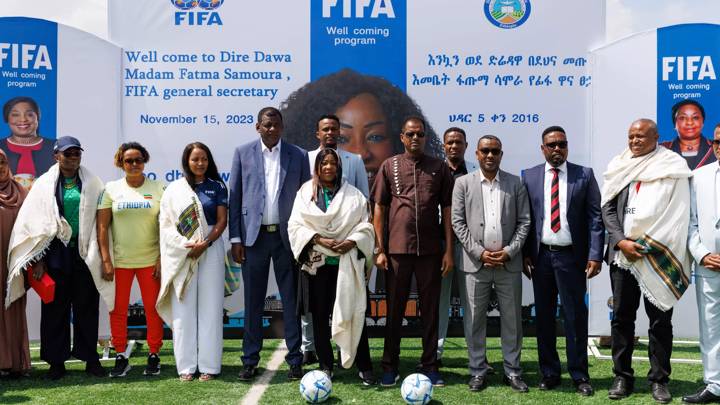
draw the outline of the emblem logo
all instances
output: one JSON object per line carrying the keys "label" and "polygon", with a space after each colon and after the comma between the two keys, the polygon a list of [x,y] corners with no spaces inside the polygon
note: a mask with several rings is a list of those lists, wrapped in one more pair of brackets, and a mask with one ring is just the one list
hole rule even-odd
{"label": "emblem logo", "polygon": [[485,0],[484,11],[487,18],[492,24],[500,28],[507,29],[513,29],[523,24],[530,16],[531,8],[530,0]]}

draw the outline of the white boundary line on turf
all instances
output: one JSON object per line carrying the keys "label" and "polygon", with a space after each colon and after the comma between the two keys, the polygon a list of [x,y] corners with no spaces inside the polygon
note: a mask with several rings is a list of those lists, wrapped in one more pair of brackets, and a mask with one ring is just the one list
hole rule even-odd
{"label": "white boundary line on turf", "polygon": [[[595,338],[589,336],[588,341],[588,352],[598,359],[605,360],[611,360],[613,356],[609,355],[605,355],[601,354],[596,344]],[[681,363],[698,364],[702,364],[702,360],[697,359],[693,359],[671,358],[670,361],[672,363]],[[648,357],[643,357],[633,356],[632,360],[650,361]],[[683,341],[675,341],[672,343],[691,344],[697,344],[697,342]],[[641,339],[642,342],[646,342],[647,340]]]}
{"label": "white boundary line on turf", "polygon": [[274,352],[267,364],[264,372],[256,379],[251,388],[242,399],[241,404],[244,405],[253,405],[258,404],[262,396],[269,386],[269,384],[283,362],[285,357],[288,352],[284,341],[282,341]]}

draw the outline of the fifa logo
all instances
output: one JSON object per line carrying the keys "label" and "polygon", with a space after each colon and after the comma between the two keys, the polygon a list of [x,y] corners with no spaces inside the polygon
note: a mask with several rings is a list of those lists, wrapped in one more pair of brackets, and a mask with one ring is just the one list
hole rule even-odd
{"label": "fifa logo", "polygon": [[[174,21],[176,26],[184,25],[195,26],[202,26],[223,25],[220,15],[216,10],[224,3],[224,0],[171,0],[172,4],[180,11],[176,11]],[[193,10],[197,7],[201,10],[197,11]]]}

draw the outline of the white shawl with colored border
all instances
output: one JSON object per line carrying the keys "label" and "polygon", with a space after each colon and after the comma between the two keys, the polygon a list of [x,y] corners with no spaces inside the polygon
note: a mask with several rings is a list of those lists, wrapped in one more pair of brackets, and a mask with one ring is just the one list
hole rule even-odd
{"label": "white shawl with colored border", "polygon": [[[366,300],[365,273],[373,266],[374,230],[369,221],[367,201],[361,192],[344,181],[324,213],[311,198],[315,192],[312,179],[303,185],[296,196],[291,216],[288,223],[288,233],[294,256],[297,260],[303,250],[315,234],[338,240],[351,240],[356,242],[356,247],[342,255],[314,244],[313,249],[327,256],[339,256],[338,273],[335,304],[333,308],[331,330],[333,340],[340,348],[343,367],[350,368],[354,360],[365,320]],[[358,259],[358,250],[366,257]],[[314,322],[323,322],[317,318]]]}
{"label": "white shawl with colored border", "polygon": [[[159,217],[161,264],[161,286],[156,307],[159,314],[166,323],[172,324],[172,317],[171,294],[175,294],[178,300],[182,300],[187,286],[198,266],[198,259],[190,259],[187,255],[191,248],[184,247],[189,243],[201,242],[207,234],[208,229],[201,204],[194,190],[191,189],[186,179],[182,178],[169,184],[162,196]],[[183,219],[190,222],[195,221],[197,228],[190,235],[184,236],[178,231],[178,223]]]}
{"label": "white shawl with colored border", "polygon": [[[56,187],[60,172],[56,163],[44,174],[35,181],[20,210],[12,232],[8,252],[8,288],[5,303],[6,308],[25,293],[24,283],[25,269],[44,256],[52,241],[56,237],[66,244],[70,241],[72,230],[65,218],[60,216],[56,200]],[[79,176],[82,183],[79,218],[78,251],[90,270],[95,285],[110,312],[114,309],[115,293],[114,282],[102,280],[102,261],[97,240],[96,221],[97,206],[104,187],[100,179],[81,166],[79,170]]]}
{"label": "white shawl with colored border", "polygon": [[613,159],[604,175],[602,198],[603,205],[619,194],[622,190],[633,182],[641,182],[632,204],[636,210],[628,227],[625,223],[626,237],[644,246],[648,250],[642,259],[632,262],[619,250],[615,253],[614,262],[617,266],[630,271],[636,279],[645,297],[657,307],[664,311],[671,309],[680,298],[689,285],[690,267],[690,256],[687,250],[687,243],[690,203],[689,178],[693,176],[684,159],[676,153],[658,145],[656,150],[644,156],[633,158],[629,148]]}

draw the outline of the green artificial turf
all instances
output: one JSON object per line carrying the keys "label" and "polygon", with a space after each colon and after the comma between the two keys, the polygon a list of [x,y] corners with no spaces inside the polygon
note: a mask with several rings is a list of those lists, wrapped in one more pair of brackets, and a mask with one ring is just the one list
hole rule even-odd
{"label": "green artificial turf", "polygon": [[[88,376],[84,371],[84,362],[67,363],[68,374],[60,381],[50,381],[43,378],[48,368],[47,364],[34,367],[30,377],[16,380],[0,379],[0,404],[30,403],[45,404],[238,404],[250,388],[252,384],[240,382],[237,377],[241,367],[241,340],[225,340],[224,345],[222,375],[214,381],[201,382],[196,379],[190,382],[179,381],[173,358],[172,341],[165,341],[160,353],[161,361],[161,375],[152,377],[142,376],[148,354],[146,346],[134,351],[130,359],[132,368],[127,377],[115,379]],[[264,366],[279,343],[279,340],[266,340],[261,356],[260,374],[264,371]],[[33,362],[39,361],[39,351],[31,350]],[[114,361],[104,361],[103,365],[108,371],[114,365]]]}
{"label": "green artificial turf", "polygon": [[[203,383],[196,380],[186,383],[178,381],[172,358],[172,342],[166,342],[161,354],[162,375],[150,378],[141,376],[147,354],[145,346],[134,353],[131,362],[133,368],[126,379],[95,378],[85,375],[83,363],[68,363],[69,375],[56,383],[42,379],[48,366],[39,366],[34,369],[31,377],[18,380],[0,380],[0,403],[77,404],[204,404],[239,403],[252,385],[238,381],[237,375],[240,370],[241,340],[225,340],[223,373],[217,380]],[[613,378],[611,361],[589,358],[591,379],[597,393],[594,397],[584,398],[577,395],[567,374],[563,374],[562,386],[553,391],[539,391],[536,387],[538,382],[536,342],[534,338],[525,338],[522,359],[525,380],[530,387],[530,394],[518,394],[502,384],[502,358],[499,338],[488,338],[488,357],[497,374],[489,377],[487,388],[479,393],[471,393],[467,388],[467,354],[463,338],[451,338],[446,344],[442,373],[448,385],[434,390],[434,404],[593,404],[608,403],[607,390]],[[336,370],[333,385],[333,394],[326,404],[402,404],[399,382],[394,388],[364,387],[359,383],[356,370]],[[261,404],[304,404],[299,394],[298,381],[288,381],[286,375],[287,365],[283,364],[262,397]],[[670,387],[675,403],[679,403],[682,395],[694,392],[702,386],[702,366],[698,364],[673,364]],[[635,394],[617,404],[654,404],[645,379],[649,366],[648,361],[635,361],[634,365],[637,378]],[[420,358],[421,348],[419,339],[403,339],[401,355],[401,378],[411,374]],[[676,345],[673,357],[699,358],[699,348],[695,345]],[[370,343],[376,374],[380,375],[379,361],[382,355],[382,339],[371,339]],[[268,340],[263,351],[260,373],[278,344],[280,340]],[[564,338],[557,340],[561,358],[565,365]],[[634,354],[640,356],[646,355],[647,347],[641,343]],[[38,351],[33,351],[33,360],[37,361]],[[112,365],[112,361],[102,363],[109,369]],[[601,349],[602,354],[609,354],[609,349]]]}
{"label": "green artificial turf", "polygon": [[[590,398],[581,397],[577,393],[564,367],[561,386],[554,391],[541,391],[536,388],[539,381],[537,366],[537,347],[535,338],[525,338],[523,342],[522,363],[524,378],[530,389],[529,393],[521,394],[502,384],[502,356],[499,338],[488,338],[488,359],[497,373],[489,378],[487,388],[480,392],[470,392],[466,385],[469,379],[467,368],[467,354],[464,338],[451,338],[446,344],[441,372],[448,386],[434,389],[432,404],[551,404],[555,405],[576,404],[606,404],[610,401],[607,397],[607,390],[613,379],[612,361],[589,358],[590,375],[596,394]],[[403,404],[400,394],[400,382],[393,388],[363,387],[360,383],[355,369],[341,370],[334,371],[332,396],[324,403],[331,404]],[[694,392],[702,385],[702,366],[698,364],[683,364],[673,363],[670,387],[675,403],[681,403],[681,396]],[[261,404],[303,404],[297,382],[287,380],[284,373],[278,373],[272,381],[271,387],[262,398]],[[637,361],[633,364],[637,378],[635,393],[629,398],[616,404],[654,404],[645,378],[649,368],[649,361]],[[421,354],[421,339],[402,339],[400,372],[401,379],[413,372]],[[371,353],[377,377],[381,372],[379,362],[382,355],[382,339],[370,339]],[[699,349],[697,345],[678,345],[684,358],[699,358]],[[561,359],[565,367],[564,337],[557,340]],[[639,346],[636,356],[647,355],[647,346]]]}

